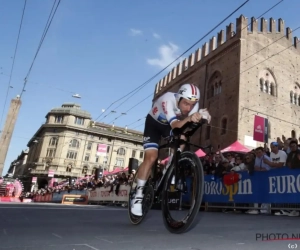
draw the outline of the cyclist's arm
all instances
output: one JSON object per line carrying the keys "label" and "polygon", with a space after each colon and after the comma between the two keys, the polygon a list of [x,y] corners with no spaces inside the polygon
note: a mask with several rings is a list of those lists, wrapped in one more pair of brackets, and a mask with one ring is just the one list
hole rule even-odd
{"label": "cyclist's arm", "polygon": [[184,119],[182,120],[173,120],[170,125],[172,129],[176,128],[180,128],[188,122],[192,121],[191,120],[189,116]]}
{"label": "cyclist's arm", "polygon": [[172,123],[171,124],[172,129],[176,128],[180,128],[188,122],[192,121],[190,120],[190,116],[195,113],[198,112],[199,108],[199,103],[196,103],[192,110],[190,111],[189,116],[184,119],[180,121],[181,120],[176,120]]}

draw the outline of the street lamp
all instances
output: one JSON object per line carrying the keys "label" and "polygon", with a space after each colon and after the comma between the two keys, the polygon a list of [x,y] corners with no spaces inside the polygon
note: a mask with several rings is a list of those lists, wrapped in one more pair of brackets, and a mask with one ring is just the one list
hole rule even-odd
{"label": "street lamp", "polygon": [[74,94],[73,96],[72,94],[72,97],[80,99],[82,97],[78,94]]}

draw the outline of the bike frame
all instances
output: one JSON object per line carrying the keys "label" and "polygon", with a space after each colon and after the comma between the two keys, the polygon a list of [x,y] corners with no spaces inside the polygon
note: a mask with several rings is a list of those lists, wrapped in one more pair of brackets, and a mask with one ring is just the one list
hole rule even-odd
{"label": "bike frame", "polygon": [[[153,186],[154,192],[154,196],[159,196],[163,187],[167,174],[170,170],[170,166],[174,164],[175,164],[175,186],[177,185],[178,177],[177,179],[178,163],[179,159],[182,152],[181,147],[181,145],[189,146],[193,146],[205,150],[203,149],[211,148],[211,145],[204,147],[190,143],[189,140],[192,135],[207,121],[202,119],[200,123],[193,123],[189,122],[185,124],[182,128],[178,129],[173,129],[173,135],[169,136],[170,137],[164,138],[169,141],[167,143],[160,146],[159,146],[158,150],[165,148],[170,148],[174,150],[172,159],[170,164],[168,164],[169,166],[161,178],[157,186],[155,188],[155,183],[153,182],[150,184]],[[156,163],[154,167],[154,174],[153,179],[156,180],[156,173],[158,162],[157,160]],[[181,136],[185,136],[186,140],[181,139]],[[187,129],[191,129],[190,131],[184,132]]]}

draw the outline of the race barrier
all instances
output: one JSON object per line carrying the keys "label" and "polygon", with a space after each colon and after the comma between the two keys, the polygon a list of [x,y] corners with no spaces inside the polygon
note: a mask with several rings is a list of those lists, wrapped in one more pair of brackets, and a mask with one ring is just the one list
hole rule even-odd
{"label": "race barrier", "polygon": [[[128,201],[128,197],[130,189],[130,185],[120,185],[118,193],[118,196],[116,193],[116,186],[113,187],[113,191],[110,187],[103,188],[105,187],[97,188],[95,190],[89,191],[88,192],[88,202],[92,204],[109,203],[127,203]],[[169,195],[169,203],[171,208],[177,208],[185,202],[188,202],[187,198],[189,198],[189,194],[186,194],[186,196],[181,198],[181,200],[177,192],[170,192]],[[161,203],[159,199],[158,198],[157,203],[153,204],[153,208],[160,208]]]}
{"label": "race barrier", "polygon": [[250,175],[246,172],[240,172],[241,178],[239,182],[231,185],[225,185],[221,179],[216,179],[211,175],[205,176],[205,184],[203,202],[216,203],[279,203],[300,204],[300,169],[289,169],[287,166],[282,168],[272,169],[268,171],[258,171]]}
{"label": "race barrier", "polygon": [[0,197],[0,202],[21,202],[19,198],[17,197]]}
{"label": "race barrier", "polygon": [[[225,204],[233,204],[237,203],[241,204],[258,203],[283,204],[300,204],[300,169],[290,169],[286,167],[264,171],[257,171],[250,175],[249,175],[247,171],[239,173],[241,177],[239,181],[231,185],[225,185],[222,178],[217,178],[211,175],[206,175],[205,179],[203,200],[208,206],[220,203]],[[88,202],[89,204],[112,203],[127,203],[130,186],[128,185],[120,185],[118,195],[116,193],[116,186],[114,186],[112,190],[111,187],[103,187],[88,191],[75,190],[37,196],[34,199],[35,202],[54,202],[61,203],[63,199],[64,195],[72,195],[87,196]],[[170,196],[170,203],[176,206],[179,204],[187,204],[189,203],[192,190],[191,191],[190,179],[187,179],[188,188],[188,192],[180,197]]]}
{"label": "race barrier", "polygon": [[63,199],[63,196],[66,195],[87,195],[87,191],[85,190],[71,190],[70,192],[66,191],[62,191],[59,193],[56,192],[52,194],[52,198],[51,202],[56,203],[61,203]]}
{"label": "race barrier", "polygon": [[70,191],[62,191],[58,193],[54,192],[55,193],[50,193],[42,195],[35,195],[33,199],[34,202],[46,202],[57,203],[61,203],[64,195],[87,195],[87,191],[83,190],[72,190]]}
{"label": "race barrier", "polygon": [[35,201],[33,202],[51,202],[52,200],[52,198],[53,194],[49,193],[51,194],[38,195],[34,196],[33,200]]}

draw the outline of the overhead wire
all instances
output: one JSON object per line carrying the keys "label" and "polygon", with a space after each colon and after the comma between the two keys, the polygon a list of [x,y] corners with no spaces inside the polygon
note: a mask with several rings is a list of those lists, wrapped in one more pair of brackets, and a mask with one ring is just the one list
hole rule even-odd
{"label": "overhead wire", "polygon": [[[49,88],[58,90],[64,92],[70,93],[71,94],[75,94],[76,92],[77,91],[72,91],[57,87],[56,88],[53,84],[49,84],[40,82],[36,82],[29,80],[28,81],[28,82],[33,84],[40,85],[44,85]],[[11,75],[1,72],[2,75],[9,77]],[[22,79],[19,76],[18,77],[18,78]],[[15,76],[16,79],[17,76]]]}
{"label": "overhead wire", "polygon": [[16,57],[17,52],[18,48],[20,35],[21,33],[24,16],[25,11],[27,3],[27,0],[25,0],[24,3],[23,11],[22,12],[21,19],[19,27],[18,36],[17,34],[17,39],[14,51],[13,60],[10,72],[8,84],[7,90],[4,103],[3,110],[1,115],[0,124],[0,133],[1,131],[2,123],[5,110],[8,97],[9,91],[11,87],[11,84],[12,76],[14,68]]}
{"label": "overhead wire", "polygon": [[[56,5],[57,0],[55,0],[54,4],[53,5],[44,30],[39,44],[36,52],[34,57],[27,74],[24,80],[24,83],[20,96],[21,99],[23,93],[24,93],[27,82],[31,72],[36,59],[39,52],[46,36],[50,27],[57,10],[61,2],[61,0],[58,0],[58,2],[56,6],[55,11],[54,9],[55,3]],[[53,11],[53,15],[52,13]]]}
{"label": "overhead wire", "polygon": [[[38,47],[37,52],[34,57],[33,61],[27,74],[25,78],[23,87],[20,95],[19,100],[21,100],[22,94],[25,90],[25,87],[27,82],[27,78],[28,78],[32,68],[35,60],[39,51],[44,40],[54,17],[61,0],[58,0],[59,1],[54,12],[49,22],[49,17],[47,23],[44,30],[42,37],[40,41],[40,43]],[[15,108],[12,113],[11,117],[14,117],[15,116],[17,111],[19,111],[19,109],[17,108]],[[8,127],[11,127],[13,120],[14,119],[10,119],[10,123],[9,123]],[[55,1],[53,5],[54,7],[57,0],[56,0]],[[50,16],[53,10],[53,6],[50,14]]]}
{"label": "overhead wire", "polygon": [[[100,114],[95,120],[96,121],[112,106],[116,103],[127,97],[127,96],[131,95],[127,100],[135,94],[137,93],[149,83],[156,77],[160,74],[170,66],[184,55],[190,50],[194,47],[211,33],[222,24],[229,18],[245,5],[245,4],[249,2],[251,0],[247,0],[241,5],[232,12],[225,18],[220,22],[213,28],[201,38],[191,46],[183,52],[183,53],[157,73],[145,82],[138,86],[138,87],[131,91],[127,94],[118,99],[109,105],[105,110],[105,111]],[[135,93],[132,95],[130,94]],[[280,0],[282,1],[284,0]]]}
{"label": "overhead wire", "polygon": [[[124,112],[126,114],[133,109],[145,101],[152,96],[154,95],[152,94],[149,95],[139,102]],[[123,116],[122,112],[121,115],[120,115],[114,119],[110,122],[108,123],[110,124],[122,116]],[[104,119],[106,116],[103,118]],[[110,112],[109,114],[111,114]]]}
{"label": "overhead wire", "polygon": [[[267,13],[276,7],[285,0],[281,0],[267,10],[265,11],[261,14],[256,19],[260,18]],[[271,45],[275,43],[279,40],[286,36],[284,35],[270,44],[269,44],[261,49],[250,56],[246,58],[241,61],[242,62],[254,55]],[[119,107],[132,97],[134,94],[132,95],[124,101],[118,106],[115,108],[113,109],[117,109]],[[180,57],[187,52],[198,43],[195,43],[195,44],[183,53]],[[247,25],[247,26],[242,29],[243,30],[247,28],[251,25],[253,24],[252,20],[251,23]],[[112,120],[112,122],[116,120],[122,116],[122,114]],[[110,112],[109,114],[102,118],[101,120],[102,120],[107,117],[107,116],[111,114]],[[148,96],[147,95],[146,99],[154,95],[152,94]],[[168,67],[176,61],[177,59],[176,60],[171,63],[171,64],[166,67]],[[138,105],[139,103],[133,106],[134,107],[138,106]],[[300,27],[299,27],[294,30],[294,31],[300,28]],[[110,121],[109,125],[111,123]],[[125,112],[126,113],[129,111]]]}

